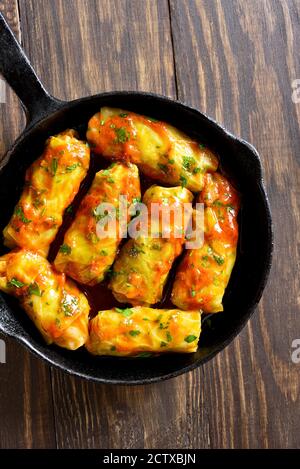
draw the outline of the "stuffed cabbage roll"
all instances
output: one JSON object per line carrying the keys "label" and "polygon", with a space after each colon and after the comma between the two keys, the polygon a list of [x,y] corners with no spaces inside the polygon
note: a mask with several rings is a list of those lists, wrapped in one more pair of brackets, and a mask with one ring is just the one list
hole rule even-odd
{"label": "stuffed cabbage roll", "polygon": [[239,207],[239,198],[236,191],[223,175],[216,173],[206,175],[206,180],[204,190],[199,196],[199,202],[203,202],[205,207],[204,214],[205,223],[204,232],[204,245],[200,248],[187,251],[177,271],[171,298],[174,305],[185,310],[200,308],[206,313],[212,313],[223,311],[222,299],[235,262],[238,237],[238,229],[237,218]]}
{"label": "stuffed cabbage roll", "polygon": [[11,249],[17,246],[38,251],[42,256],[47,256],[50,244],[54,239],[61,224],[64,211],[73,200],[79,189],[80,184],[86,175],[89,166],[90,156],[90,151],[87,144],[77,139],[75,130],[69,130],[48,139],[43,153],[29,168],[26,172],[24,189],[10,221],[3,231],[5,245]]}
{"label": "stuffed cabbage roll", "polygon": [[[127,206],[141,199],[140,184],[137,166],[131,164],[119,163],[113,165],[107,169],[99,171],[96,175],[89,191],[82,201],[72,224],[65,234],[64,242],[59,251],[55,260],[55,265],[57,269],[67,274],[80,283],[94,285],[102,281],[106,272],[113,263],[123,234],[122,227],[119,223],[120,208],[120,196],[126,196],[126,208],[125,231],[129,220]],[[116,220],[115,229],[104,238],[105,233],[98,238],[96,229],[97,223],[104,214],[99,211],[102,203],[110,203],[115,210]]]}
{"label": "stuffed cabbage roll", "polygon": [[[168,188],[157,186],[152,186],[144,193],[143,202],[148,210],[147,228],[148,234],[131,239],[124,244],[113,266],[112,278],[109,286],[112,290],[115,297],[121,303],[130,303],[134,305],[152,305],[161,300],[164,286],[173,263],[182,251],[185,240],[184,219],[187,221],[188,215],[184,218],[184,203],[192,203],[193,194],[185,188],[180,187]],[[162,222],[161,211],[156,218],[153,212],[151,218],[151,208],[154,203],[163,211],[170,206],[175,209],[170,214],[169,231],[164,234],[162,230]],[[176,210],[183,215],[177,223]]]}
{"label": "stuffed cabbage roll", "polygon": [[95,355],[134,356],[148,356],[148,352],[168,352],[191,353],[196,352],[201,330],[201,312],[197,311],[186,311],[162,309],[163,310],[144,307],[136,307],[124,309],[116,308],[111,310],[101,311],[90,322],[90,332],[86,347],[89,352]]}
{"label": "stuffed cabbage roll", "polygon": [[88,334],[88,326],[89,304],[84,294],[80,292],[76,285],[63,274],[57,273],[47,260],[38,254],[28,250],[22,249],[7,254],[0,257],[0,290],[17,297],[22,307],[36,326],[48,344],[54,343],[62,347],[72,350],[79,348],[86,342]]}
{"label": "stuffed cabbage roll", "polygon": [[91,118],[88,125],[87,138],[93,151],[109,159],[126,160],[135,163],[144,174],[160,182],[170,185],[181,185],[195,192],[203,190],[204,174],[208,171],[215,171],[218,166],[218,159],[209,149],[195,141],[169,124],[162,122],[131,112],[113,108],[104,107]]}

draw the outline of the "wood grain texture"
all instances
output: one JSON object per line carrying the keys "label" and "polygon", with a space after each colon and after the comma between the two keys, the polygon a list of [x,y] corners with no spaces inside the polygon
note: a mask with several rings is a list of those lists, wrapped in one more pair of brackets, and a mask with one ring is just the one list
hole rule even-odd
{"label": "wood grain texture", "polygon": [[[265,169],[264,173],[274,218],[276,247],[270,280],[257,313],[237,339],[222,353],[202,368],[170,381],[144,387],[118,387],[97,385],[71,377],[56,370],[51,370],[51,384],[48,368],[12,341],[8,341],[8,359],[6,365],[0,365],[0,443],[1,447],[44,447],[77,448],[234,448],[299,447],[300,418],[299,397],[299,366],[291,362],[291,342],[300,336],[299,257],[299,234],[300,210],[298,206],[300,181],[299,166],[299,136],[300,106],[292,103],[292,81],[300,76],[300,1],[296,0],[138,0],[22,0],[0,0],[0,9],[6,14],[16,33],[22,32],[22,45],[45,85],[54,95],[62,99],[70,99],[98,92],[119,89],[135,89],[152,91],[176,97],[200,109],[218,120],[229,129],[252,142],[261,154]],[[24,122],[17,99],[8,91],[7,105],[0,105],[1,155],[21,130]]]}
{"label": "wood grain texture", "polygon": [[[261,155],[265,169],[264,174],[273,214],[275,234],[275,249],[273,266],[270,280],[257,313],[243,332],[225,351],[203,368],[188,376],[189,388],[200,387],[205,396],[206,419],[209,423],[210,447],[266,447],[299,447],[300,418],[299,399],[299,367],[291,362],[291,343],[294,338],[300,337],[299,303],[299,235],[300,209],[296,202],[299,198],[300,177],[299,166],[299,139],[300,105],[292,103],[292,81],[300,76],[300,60],[298,51],[300,42],[300,1],[257,0],[253,1],[185,1],[171,0],[171,17],[179,98],[199,108],[225,125],[229,129],[253,143]],[[191,443],[197,447],[198,437],[196,433]],[[191,404],[191,411],[195,415],[196,405]]]}
{"label": "wood grain texture", "polygon": [[[30,354],[14,341],[1,336],[6,345],[6,364],[0,364],[0,448],[50,448],[55,447],[54,417],[53,412],[51,386],[49,368]],[[24,115],[19,102],[10,89],[6,86],[6,103],[0,105],[0,155],[3,156],[5,152],[17,137],[25,125]],[[21,40],[18,6],[15,0],[8,2],[0,0],[0,11],[4,14],[17,37]]]}

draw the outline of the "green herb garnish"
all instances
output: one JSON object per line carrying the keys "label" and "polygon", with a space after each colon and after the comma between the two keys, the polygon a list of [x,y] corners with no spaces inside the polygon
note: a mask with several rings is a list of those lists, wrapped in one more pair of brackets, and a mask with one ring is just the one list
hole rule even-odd
{"label": "green herb garnish", "polygon": [[64,244],[60,246],[59,251],[66,255],[70,254],[71,252],[71,247],[66,244]]}
{"label": "green herb garnish", "polygon": [[124,309],[118,308],[116,306],[115,311],[121,314],[126,317],[129,317],[133,312],[131,308],[126,308]]}
{"label": "green herb garnish", "polygon": [[220,256],[218,256],[214,254],[213,257],[215,261],[216,261],[218,265],[223,265],[224,261],[224,258]]}
{"label": "green herb garnish", "polygon": [[15,278],[12,278],[7,284],[8,287],[12,287],[21,288],[25,286],[26,286],[26,284],[20,281]]}
{"label": "green herb garnish", "polygon": [[186,187],[187,186],[187,182],[188,182],[186,177],[184,175],[180,175],[180,179],[181,185],[182,187]]}
{"label": "green herb garnish", "polygon": [[197,336],[193,335],[188,335],[184,340],[188,343],[190,343],[197,339]]}
{"label": "green herb garnish", "polygon": [[157,165],[159,169],[161,169],[164,173],[168,173],[168,166],[166,164],[158,163],[158,165]]}
{"label": "green herb garnish", "polygon": [[138,330],[130,330],[129,333],[132,337],[138,336],[140,333],[140,331]]}
{"label": "green herb garnish", "polygon": [[55,176],[56,173],[58,168],[58,160],[57,158],[53,158],[51,162],[51,171],[53,176]]}
{"label": "green herb garnish", "polygon": [[185,170],[190,171],[191,171],[195,163],[195,159],[191,156],[183,156],[183,162],[182,164]]}
{"label": "green herb garnish", "polygon": [[79,163],[75,163],[71,165],[66,167],[66,172],[71,172],[76,169],[79,165]]}
{"label": "green herb garnish", "polygon": [[116,139],[117,143],[124,143],[129,140],[129,136],[130,136],[129,132],[123,127],[115,129],[116,137]]}
{"label": "green herb garnish", "polygon": [[17,206],[15,210],[15,214],[22,222],[23,223],[27,224],[31,222],[33,220],[27,219],[25,215],[22,207],[21,206]]}
{"label": "green herb garnish", "polygon": [[171,342],[173,339],[169,331],[166,332],[166,337],[168,342]]}
{"label": "green herb garnish", "polygon": [[38,284],[35,282],[31,284],[30,283],[28,291],[30,295],[35,295],[41,297],[42,295],[42,293],[40,289]]}

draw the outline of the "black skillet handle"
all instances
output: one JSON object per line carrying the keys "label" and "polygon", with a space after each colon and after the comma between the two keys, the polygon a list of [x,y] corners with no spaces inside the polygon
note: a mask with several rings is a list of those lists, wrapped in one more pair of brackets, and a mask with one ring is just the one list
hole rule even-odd
{"label": "black skillet handle", "polygon": [[38,120],[50,112],[60,108],[64,103],[58,100],[50,95],[45,89],[36,74],[31,65],[12,32],[2,14],[0,12],[0,73],[15,92],[24,106],[27,118],[27,123]]}

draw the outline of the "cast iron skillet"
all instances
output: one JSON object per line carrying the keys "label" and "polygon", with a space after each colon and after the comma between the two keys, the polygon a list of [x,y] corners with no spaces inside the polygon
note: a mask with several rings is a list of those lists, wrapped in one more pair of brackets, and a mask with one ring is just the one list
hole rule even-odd
{"label": "cast iron skillet", "polygon": [[102,383],[119,384],[144,384],[170,378],[191,370],[209,360],[233,340],[248,320],[260,299],[265,286],[271,263],[272,247],[272,225],[269,204],[263,184],[261,164],[258,153],[251,145],[229,133],[214,121],[198,111],[181,103],[156,94],[139,92],[109,92],[68,102],[57,100],[45,90],[2,16],[0,14],[0,51],[1,57],[0,72],[22,101],[27,117],[27,126],[0,164],[0,227],[1,231],[9,220],[15,204],[19,197],[26,168],[41,154],[46,137],[71,127],[84,131],[90,117],[103,106],[120,107],[167,121],[195,138],[205,142],[220,155],[221,167],[236,183],[242,195],[242,209],[240,215],[240,236],[237,260],[224,300],[224,312],[214,316],[210,323],[204,321],[199,350],[194,354],[167,355],[153,358],[139,358],[133,359],[91,356],[83,350],[73,352],[51,346],[46,346],[36,329],[13,299],[4,294],[0,295],[0,331],[16,339],[45,361],[69,373]]}

